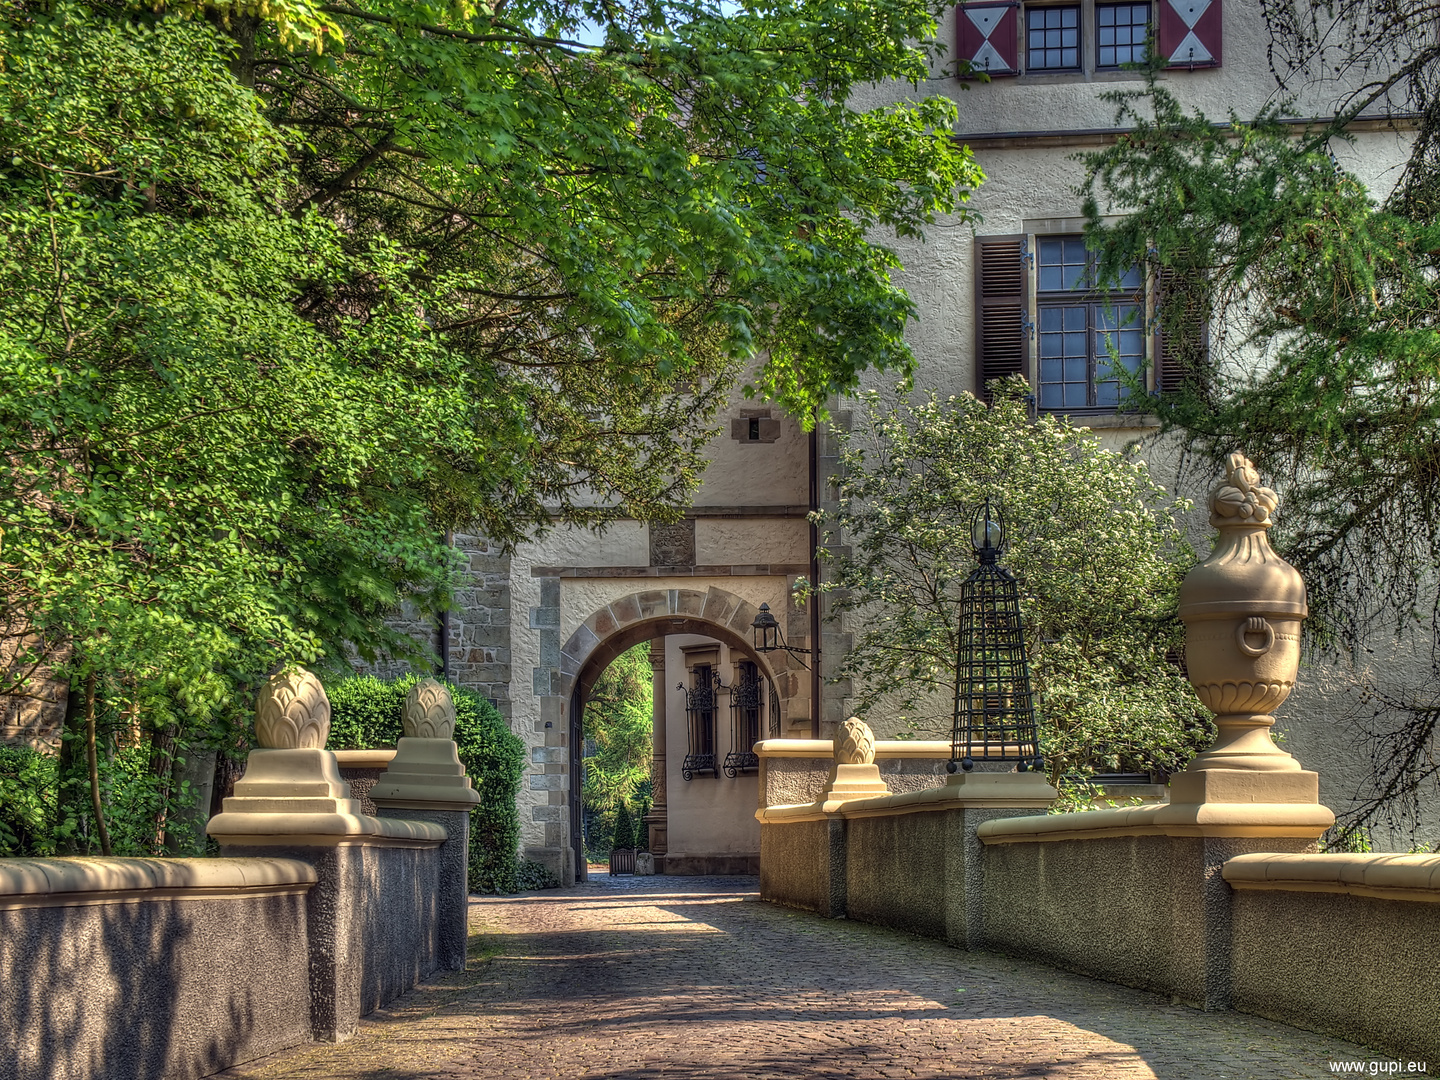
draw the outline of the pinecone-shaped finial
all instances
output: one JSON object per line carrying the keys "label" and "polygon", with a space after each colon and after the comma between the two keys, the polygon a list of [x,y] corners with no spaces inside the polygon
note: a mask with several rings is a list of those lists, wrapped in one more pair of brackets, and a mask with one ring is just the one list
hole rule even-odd
{"label": "pinecone-shaped finial", "polygon": [[875,740],[873,732],[868,725],[855,716],[842,723],[836,733],[834,740],[834,756],[837,763],[869,765],[873,763],[875,755]]}
{"label": "pinecone-shaped finial", "polygon": [[451,693],[444,685],[431,678],[424,678],[409,691],[404,702],[402,717],[403,730],[406,737],[452,739],[456,720],[455,707]]}
{"label": "pinecone-shaped finial", "polygon": [[257,694],[255,720],[257,738],[262,748],[275,749],[324,748],[330,727],[331,707],[320,680],[312,673],[300,666],[271,677]]}

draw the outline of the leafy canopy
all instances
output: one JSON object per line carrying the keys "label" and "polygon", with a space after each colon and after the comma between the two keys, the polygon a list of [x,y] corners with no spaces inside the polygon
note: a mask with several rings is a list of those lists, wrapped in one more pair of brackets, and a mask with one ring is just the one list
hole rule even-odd
{"label": "leafy canopy", "polygon": [[[406,648],[382,620],[404,598],[431,609],[446,603],[453,565],[440,534],[462,524],[512,545],[560,521],[587,524],[670,513],[696,484],[715,409],[745,364],[764,355],[754,389],[809,418],[867,366],[909,370],[901,332],[912,305],[888,277],[896,256],[865,237],[871,227],[909,235],[959,206],[981,174],[949,137],[954,110],[936,99],[862,113],[844,104],[859,82],[922,78],[936,11],[915,0],[748,3],[729,16],[694,4],[443,6],[385,0],[360,7],[281,0],[159,12],[117,4],[37,0],[0,11],[0,414],[7,468],[0,473],[0,597],[22,661],[6,690],[23,687],[37,659],[65,660],[65,674],[104,673],[100,688],[151,723],[207,724],[243,712],[244,687],[279,663]],[[588,47],[570,37],[585,19],[602,27],[602,44]]]}
{"label": "leafy canopy", "polygon": [[1008,548],[1001,560],[1018,578],[1033,680],[1040,702],[1042,748],[1052,777],[1121,770],[1174,772],[1209,741],[1208,721],[1191,688],[1165,656],[1182,640],[1176,613],[1179,582],[1193,557],[1173,517],[1189,507],[1153,482],[1143,461],[1102,447],[1098,437],[1050,414],[1030,421],[1024,384],[1001,385],[990,407],[970,395],[887,405],[875,393],[863,398],[853,429],[840,435],[842,471],[837,509],[822,522],[843,532],[850,547],[827,577],[834,610],[847,616],[855,640],[837,675],[854,680],[857,709],[891,728],[897,720],[931,737],[949,738],[956,681],[960,585],[977,565],[971,535],[974,512],[988,497],[1002,506]]}

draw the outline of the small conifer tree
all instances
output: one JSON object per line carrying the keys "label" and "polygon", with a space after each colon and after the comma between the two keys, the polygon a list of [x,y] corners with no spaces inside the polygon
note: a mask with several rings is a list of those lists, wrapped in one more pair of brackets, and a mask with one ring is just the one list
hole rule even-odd
{"label": "small conifer tree", "polygon": [[615,850],[627,850],[634,849],[636,845],[634,821],[628,802],[620,801],[617,806],[613,839],[612,844]]}

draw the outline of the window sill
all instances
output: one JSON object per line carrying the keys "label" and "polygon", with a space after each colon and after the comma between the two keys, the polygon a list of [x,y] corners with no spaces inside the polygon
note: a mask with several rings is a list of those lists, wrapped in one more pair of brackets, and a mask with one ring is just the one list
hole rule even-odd
{"label": "window sill", "polygon": [[1102,412],[1093,413],[1076,410],[1052,409],[1041,409],[1040,414],[1058,417],[1067,417],[1074,425],[1095,430],[1135,430],[1160,428],[1159,418],[1149,415]]}
{"label": "window sill", "polygon": [[[992,85],[1004,84],[1023,85],[1070,84],[1088,82],[1108,83],[1127,82],[1144,82],[1145,73],[1122,70],[1107,69],[1089,72],[1071,69],[1062,71],[1027,72],[1009,76],[992,76],[990,81]],[[964,82],[980,82],[973,78],[960,78]]]}

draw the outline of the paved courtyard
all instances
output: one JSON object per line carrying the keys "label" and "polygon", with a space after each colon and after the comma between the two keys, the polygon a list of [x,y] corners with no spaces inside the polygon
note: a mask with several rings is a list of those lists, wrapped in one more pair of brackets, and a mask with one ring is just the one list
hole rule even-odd
{"label": "paved courtyard", "polygon": [[1203,1013],[1158,997],[992,954],[972,954],[891,931],[799,913],[759,902],[754,879],[700,878],[601,878],[573,889],[471,900],[471,959],[467,971],[438,976],[365,1021],[357,1038],[342,1045],[303,1048],[229,1071],[223,1076],[256,1080],[506,1080],[583,1077],[598,1080],[766,1080],[773,1078],[990,1077],[1124,1078],[1170,1080],[1265,1080],[1332,1075],[1329,1061],[1377,1061],[1381,1056],[1351,1044],[1239,1014]]}

